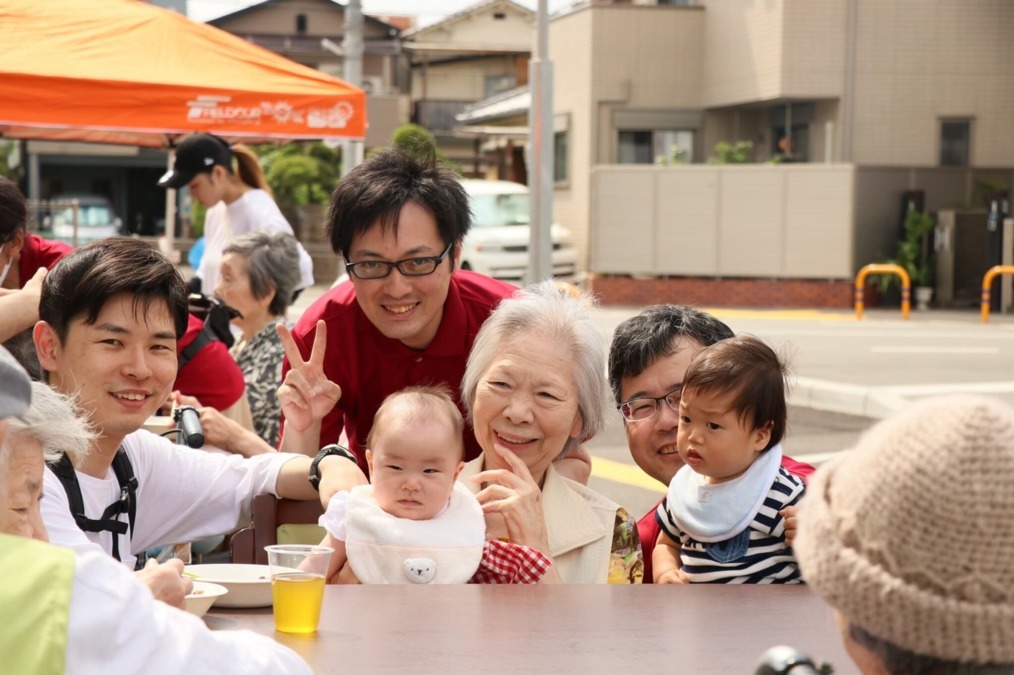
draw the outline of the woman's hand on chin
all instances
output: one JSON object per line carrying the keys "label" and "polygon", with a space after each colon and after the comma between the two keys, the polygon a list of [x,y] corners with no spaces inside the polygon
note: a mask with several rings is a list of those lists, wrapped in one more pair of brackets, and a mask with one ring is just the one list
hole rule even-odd
{"label": "woman's hand on chin", "polygon": [[511,468],[484,470],[470,479],[484,487],[476,494],[485,514],[495,513],[503,517],[510,542],[529,546],[549,556],[548,536],[541,502],[542,498],[541,490],[523,461],[507,449],[497,446],[493,448]]}

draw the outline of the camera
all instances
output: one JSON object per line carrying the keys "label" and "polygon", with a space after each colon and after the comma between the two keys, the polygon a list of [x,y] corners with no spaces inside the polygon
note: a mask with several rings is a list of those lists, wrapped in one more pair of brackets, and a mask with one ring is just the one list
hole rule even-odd
{"label": "camera", "polygon": [[814,663],[811,658],[804,653],[794,648],[787,646],[776,646],[769,649],[762,655],[754,675],[830,675],[834,672],[831,664],[826,662]]}
{"label": "camera", "polygon": [[195,449],[202,447],[205,442],[205,438],[199,417],[199,412],[192,406],[183,406],[175,409],[173,415],[173,419],[177,424],[180,443]]}

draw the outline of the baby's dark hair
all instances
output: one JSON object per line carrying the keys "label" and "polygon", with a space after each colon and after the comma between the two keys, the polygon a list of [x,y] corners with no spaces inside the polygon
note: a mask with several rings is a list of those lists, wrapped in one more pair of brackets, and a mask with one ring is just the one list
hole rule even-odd
{"label": "baby's dark hair", "polygon": [[461,455],[464,455],[463,432],[463,416],[454,401],[448,388],[444,386],[427,386],[422,385],[407,387],[386,397],[376,413],[371,429],[367,437],[367,447],[372,448],[378,433],[382,433],[382,427],[394,408],[400,403],[407,403],[411,408],[413,413],[428,418],[445,415],[450,419],[455,436],[459,441]]}
{"label": "baby's dark hair", "polygon": [[741,335],[726,339],[704,349],[695,357],[684,377],[683,392],[721,393],[733,396],[730,409],[737,412],[741,421],[754,430],[771,424],[771,435],[765,451],[781,441],[785,433],[787,417],[786,386],[787,367],[770,346],[754,336]]}

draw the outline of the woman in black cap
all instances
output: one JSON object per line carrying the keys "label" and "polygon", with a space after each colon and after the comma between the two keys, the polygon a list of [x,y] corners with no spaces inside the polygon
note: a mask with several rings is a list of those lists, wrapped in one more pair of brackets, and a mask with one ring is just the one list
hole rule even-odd
{"label": "woman in black cap", "polygon": [[[200,288],[210,292],[218,284],[219,266],[224,248],[237,236],[258,230],[277,231],[293,234],[293,230],[273,200],[256,155],[246,146],[239,144],[230,146],[225,140],[210,134],[199,133],[188,136],[177,146],[173,168],[159,180],[160,187],[177,189],[187,186],[192,196],[207,209],[204,228],[205,250],[199,269],[194,272],[201,281]],[[313,285],[312,260],[300,245],[301,288]]]}

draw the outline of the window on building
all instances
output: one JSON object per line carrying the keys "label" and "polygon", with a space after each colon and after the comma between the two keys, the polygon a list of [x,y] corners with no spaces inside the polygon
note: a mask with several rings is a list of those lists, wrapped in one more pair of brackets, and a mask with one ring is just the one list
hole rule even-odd
{"label": "window on building", "polygon": [[620,130],[617,163],[626,164],[689,163],[693,161],[694,132],[690,130]]}
{"label": "window on building", "polygon": [[940,166],[968,166],[970,162],[970,128],[971,124],[969,120],[941,121],[940,150]]}
{"label": "window on building", "polygon": [[553,178],[555,183],[567,182],[568,178],[568,135],[567,131],[558,131],[554,133],[554,157]]}
{"label": "window on building", "polygon": [[516,79],[511,75],[486,75],[484,83],[484,98],[488,98],[500,93],[516,88]]}
{"label": "window on building", "polygon": [[306,33],[307,29],[307,19],[306,15],[302,14],[298,14],[296,17],[296,33],[301,35]]}

